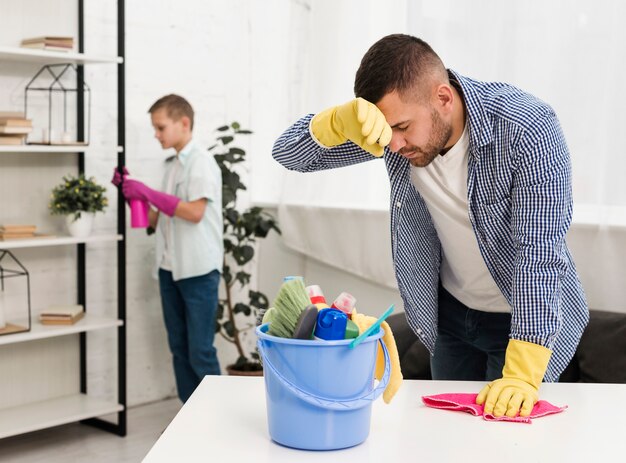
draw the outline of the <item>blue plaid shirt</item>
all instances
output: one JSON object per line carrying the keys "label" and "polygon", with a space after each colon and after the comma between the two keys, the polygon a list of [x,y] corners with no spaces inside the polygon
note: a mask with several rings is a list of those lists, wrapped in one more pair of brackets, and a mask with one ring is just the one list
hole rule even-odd
{"label": "blue plaid shirt", "polygon": [[[470,140],[468,166],[468,194],[469,216],[481,253],[492,276],[510,305],[512,317],[510,337],[544,346],[553,351],[544,379],[555,382],[572,357],[588,320],[588,311],[583,289],[564,239],[572,217],[571,172],[569,152],[556,115],[549,105],[510,85],[476,81],[450,71],[450,77],[460,85],[466,107]],[[410,161],[386,148],[384,157],[391,185],[390,205],[392,249],[396,277],[409,324],[432,354],[436,338],[439,277],[441,246],[426,204],[410,181]],[[288,169],[305,172],[341,167],[376,159],[351,141],[332,148],[322,148],[309,133],[311,114],[297,121],[274,144],[273,157]]]}

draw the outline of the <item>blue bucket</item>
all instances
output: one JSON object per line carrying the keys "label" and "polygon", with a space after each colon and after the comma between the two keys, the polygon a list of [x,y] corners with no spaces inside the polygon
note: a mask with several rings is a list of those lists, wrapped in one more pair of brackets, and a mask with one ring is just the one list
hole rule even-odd
{"label": "blue bucket", "polygon": [[[350,447],[363,443],[369,434],[372,402],[382,394],[389,380],[390,370],[389,354],[382,340],[383,328],[352,349],[348,346],[353,339],[332,341],[304,340],[277,337],[266,334],[270,324],[264,324],[256,328],[258,349],[263,359],[269,433],[272,439],[278,443],[293,448],[312,450],[330,450]],[[383,350],[385,361],[385,370],[382,380],[375,386],[374,377],[377,349],[379,343]]]}

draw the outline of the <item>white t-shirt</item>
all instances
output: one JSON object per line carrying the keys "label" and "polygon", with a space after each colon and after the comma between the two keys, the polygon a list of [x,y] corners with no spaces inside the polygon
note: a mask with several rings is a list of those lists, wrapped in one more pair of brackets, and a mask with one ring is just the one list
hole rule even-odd
{"label": "white t-shirt", "polygon": [[174,281],[207,274],[213,270],[222,271],[223,255],[222,177],[220,168],[212,155],[198,145],[192,140],[180,151],[172,162],[167,163],[160,191],[168,192],[186,202],[191,202],[203,198],[207,200],[204,214],[199,223],[195,223],[175,217],[169,217],[163,213],[159,215],[156,233],[156,269],[161,268],[171,270]]}
{"label": "white t-shirt", "polygon": [[469,308],[489,312],[510,312],[510,306],[497,286],[482,257],[469,218],[467,181],[468,167],[469,135],[466,126],[459,141],[443,156],[438,156],[426,167],[411,167],[411,177],[412,183],[425,201],[438,235],[442,248],[442,258],[440,276],[443,287],[457,299]]}
{"label": "white t-shirt", "polygon": [[[165,229],[164,227],[165,236],[162,260],[159,267],[165,270],[172,271],[172,266],[170,254],[170,250],[168,244],[171,240],[171,221],[165,221],[164,219]],[[166,181],[167,186],[165,192],[172,195],[175,195],[175,182],[178,174],[181,169],[179,157],[177,155],[171,162],[173,163],[169,172],[169,175]]]}

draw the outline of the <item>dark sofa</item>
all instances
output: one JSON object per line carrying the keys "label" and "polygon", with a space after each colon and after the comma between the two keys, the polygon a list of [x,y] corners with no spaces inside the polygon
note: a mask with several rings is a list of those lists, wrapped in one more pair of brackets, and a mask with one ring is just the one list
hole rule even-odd
{"label": "dark sofa", "polygon": [[[590,310],[590,321],[584,332],[574,357],[559,379],[563,382],[626,383],[626,314],[592,310]],[[390,316],[387,320],[393,332],[397,344],[402,372],[405,379],[431,379],[430,368],[430,357],[428,352],[412,331],[408,324],[404,313],[397,313]]]}

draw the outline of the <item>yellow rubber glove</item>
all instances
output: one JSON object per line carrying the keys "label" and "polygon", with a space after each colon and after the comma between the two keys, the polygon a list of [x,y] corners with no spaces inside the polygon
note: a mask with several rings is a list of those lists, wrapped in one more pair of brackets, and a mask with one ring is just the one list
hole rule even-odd
{"label": "yellow rubber glove", "polygon": [[492,413],[497,417],[505,415],[509,417],[522,416],[529,416],[535,404],[538,400],[538,391],[552,353],[549,349],[534,343],[510,339],[506,351],[504,368],[502,373],[503,377],[490,383],[481,390],[476,399],[477,404],[485,404],[484,413]]}
{"label": "yellow rubber glove", "polygon": [[383,114],[375,105],[361,98],[357,98],[342,105],[327,109],[315,115],[311,121],[311,131],[314,136],[323,146],[330,147],[340,145],[349,140],[358,145],[376,157],[382,157],[385,148],[391,141],[392,131]]}
{"label": "yellow rubber glove", "polygon": [[[381,326],[385,332],[382,339],[389,353],[391,371],[389,381],[383,393],[383,399],[388,405],[402,384],[403,377],[401,371],[398,352],[394,336],[387,322],[383,321]],[[360,334],[371,326],[378,318],[357,313],[355,308],[351,315],[351,320],[358,326]],[[384,376],[385,362],[383,350],[378,346],[375,373],[375,378],[379,380]]]}

